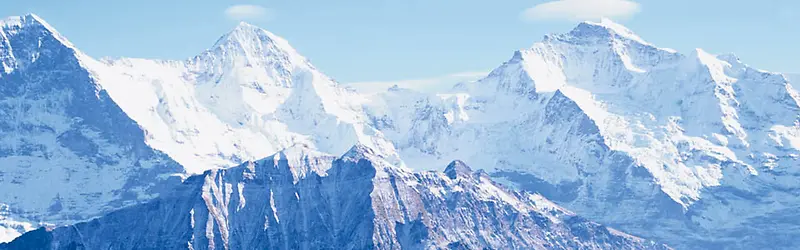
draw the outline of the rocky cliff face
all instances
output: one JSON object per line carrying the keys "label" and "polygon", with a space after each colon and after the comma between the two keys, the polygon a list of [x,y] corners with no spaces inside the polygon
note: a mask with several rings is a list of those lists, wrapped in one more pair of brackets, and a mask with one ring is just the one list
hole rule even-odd
{"label": "rocky cliff face", "polygon": [[640,239],[588,221],[565,210],[539,195],[509,190],[495,183],[482,171],[473,172],[463,162],[455,161],[448,165],[444,172],[414,172],[391,165],[365,146],[356,146],[339,158],[315,152],[303,147],[294,147],[267,158],[225,170],[211,170],[188,179],[173,193],[144,204],[120,210],[99,218],[72,226],[39,229],[25,234],[9,244],[0,245],[0,249],[46,248],[51,249],[229,249],[542,249],[667,249],[662,245]]}
{"label": "rocky cliff face", "polygon": [[[169,157],[145,144],[145,133],[107,94],[82,64],[83,55],[46,23],[34,15],[23,16],[0,21],[0,59],[3,69],[0,73],[0,133],[0,220],[0,228],[23,230],[32,226],[29,222],[65,222],[85,219],[157,196],[163,187],[179,183],[180,179],[171,175],[184,173],[183,168]],[[0,229],[0,240],[4,241],[3,236],[7,230]]]}

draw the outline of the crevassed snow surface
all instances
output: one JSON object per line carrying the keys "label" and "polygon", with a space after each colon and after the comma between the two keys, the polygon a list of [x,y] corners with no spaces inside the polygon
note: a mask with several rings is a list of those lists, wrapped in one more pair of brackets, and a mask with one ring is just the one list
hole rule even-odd
{"label": "crevassed snow surface", "polygon": [[[694,241],[757,247],[755,240],[738,236],[775,219],[777,214],[790,214],[800,201],[796,197],[800,135],[798,94],[783,75],[750,68],[733,55],[713,55],[699,49],[685,53],[654,46],[621,25],[605,19],[599,23],[585,22],[566,34],[549,35],[529,48],[515,52],[512,58],[480,80],[458,84],[447,91],[432,94],[399,87],[365,95],[348,90],[320,72],[284,40],[260,28],[242,23],[198,56],[182,61],[171,61],[123,58],[98,61],[85,56],[45,24],[48,36],[60,46],[74,52],[74,71],[88,72],[80,82],[96,91],[81,92],[79,97],[107,100],[134,121],[142,138],[94,139],[120,131],[79,130],[82,136],[99,143],[131,143],[143,148],[159,150],[184,166],[186,173],[198,173],[211,168],[234,166],[243,161],[265,157],[297,143],[326,153],[340,154],[356,143],[365,144],[395,164],[424,169],[437,168],[456,158],[485,169],[508,184],[538,192],[574,210],[641,235],[652,236],[680,246],[691,246]],[[9,77],[36,69],[30,67],[42,53],[28,53],[21,57],[17,51],[53,51],[36,39],[13,44],[15,31],[4,30],[0,44],[1,82],[29,81]],[[26,116],[35,110],[71,96],[57,92],[46,98],[25,100],[32,109],[18,105],[19,94],[3,99],[15,111],[50,127],[27,136],[53,142],[79,114]],[[92,186],[103,202],[113,199],[113,189],[136,172],[112,171],[113,167],[98,172],[74,171],[81,179],[105,184]],[[757,233],[765,237],[785,237],[798,222],[790,222]],[[42,211],[44,198],[30,196],[10,208]],[[59,180],[51,175],[38,175],[66,186],[78,186],[75,179]],[[80,206],[106,206],[88,198],[74,201]],[[6,21],[4,27],[28,27],[19,18]],[[113,156],[125,151],[112,145],[101,147]],[[78,155],[63,158],[63,162],[79,162],[86,159]],[[15,153],[6,158],[24,167]],[[30,161],[48,159],[41,155],[32,155]],[[62,70],[53,65],[41,65],[48,70]],[[0,185],[17,185],[4,178]],[[48,150],[60,148],[52,143],[45,146]]]}

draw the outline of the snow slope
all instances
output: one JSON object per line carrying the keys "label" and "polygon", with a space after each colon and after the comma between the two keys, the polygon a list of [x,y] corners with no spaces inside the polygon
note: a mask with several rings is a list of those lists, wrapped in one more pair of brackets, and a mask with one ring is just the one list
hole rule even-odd
{"label": "snow slope", "polygon": [[331,79],[318,71],[283,39],[267,31],[242,22],[233,31],[219,39],[212,48],[193,58],[183,61],[167,61],[136,59],[107,60],[102,64],[92,66],[102,85],[131,118],[137,121],[148,133],[147,143],[184,164],[190,173],[200,173],[210,168],[232,166],[246,160],[260,159],[289,146],[300,143],[314,147],[324,152],[343,153],[352,145],[358,142],[382,149],[391,155],[391,145],[380,138],[379,133],[365,124],[361,107],[362,97],[339,86]]}
{"label": "snow slope", "polygon": [[45,249],[68,249],[75,246],[93,249],[395,249],[669,249],[665,246],[634,237],[583,219],[535,194],[511,191],[496,184],[484,172],[473,172],[462,162],[454,161],[442,172],[411,173],[409,169],[399,168],[376,155],[367,147],[358,144],[339,158],[298,146],[290,148],[270,157],[225,170],[212,170],[190,178],[172,194],[145,204],[121,210],[88,222],[60,228],[44,228],[30,232],[7,245],[0,244],[0,249],[40,248]]}

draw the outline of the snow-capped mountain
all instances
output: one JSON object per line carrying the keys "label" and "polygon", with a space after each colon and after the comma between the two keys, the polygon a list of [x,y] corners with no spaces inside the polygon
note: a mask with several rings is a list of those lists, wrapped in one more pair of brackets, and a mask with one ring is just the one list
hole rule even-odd
{"label": "snow-capped mountain", "polygon": [[169,182],[178,183],[181,179],[170,175],[183,173],[183,168],[169,157],[145,144],[145,134],[109,96],[83,64],[87,58],[45,22],[33,15],[14,17],[0,21],[0,59],[2,66],[0,73],[0,122],[0,241],[10,240],[21,231],[32,229],[35,225],[30,223],[82,220],[128,205],[157,196],[162,188],[170,186]]}
{"label": "snow-capped mountain", "polygon": [[[242,23],[201,55],[181,61],[124,58],[96,60],[83,54],[38,17],[32,15],[4,20],[0,46],[2,112],[18,118],[2,121],[0,145],[0,186],[14,191],[0,194],[0,229],[29,230],[34,227],[23,222],[67,223],[99,215],[106,211],[152,199],[169,185],[169,175],[198,173],[262,158],[296,145],[333,155],[343,155],[352,145],[363,144],[396,168],[437,169],[458,158],[520,189],[537,192],[586,217],[683,248],[732,247],[755,248],[796,236],[796,180],[800,142],[798,93],[782,75],[750,68],[732,55],[714,56],[699,49],[685,54],[653,45],[612,21],[582,23],[569,33],[546,36],[542,42],[514,53],[513,57],[481,80],[457,84],[449,91],[430,93],[395,87],[376,93],[356,93],[321,73],[283,39],[262,29]],[[50,182],[55,188],[41,191],[33,187]]]}
{"label": "snow-capped mountain", "polygon": [[[3,22],[2,56],[4,72],[1,76],[3,114],[11,118],[3,121],[1,151],[0,188],[10,191],[0,195],[0,227],[6,236],[0,239],[7,242],[21,231],[30,230],[35,222],[66,223],[99,215],[103,212],[157,196],[157,190],[149,190],[170,176],[197,173],[213,168],[234,166],[244,161],[262,158],[295,144],[303,144],[326,152],[343,153],[356,143],[368,145],[392,161],[399,162],[390,142],[382,139],[379,132],[365,124],[358,95],[336,84],[313,67],[284,40],[262,29],[243,23],[217,41],[212,48],[189,60],[173,61],[135,59],[95,60],[82,53],[38,16],[11,17]],[[51,183],[52,188],[33,188],[38,183]]]}
{"label": "snow-capped mountain", "polygon": [[800,203],[796,197],[800,147],[800,96],[782,75],[755,69],[744,64],[733,55],[716,56],[699,49],[686,54],[652,45],[619,24],[606,20],[599,23],[583,22],[569,33],[548,36],[528,49],[517,51],[512,58],[479,81],[460,84],[445,93],[424,94],[402,89],[391,89],[373,98],[367,106],[375,126],[394,142],[403,160],[410,165],[432,162],[441,164],[451,159],[461,159],[472,164],[491,167],[486,170],[524,189],[535,190],[577,212],[641,235],[653,237],[684,248],[733,246],[751,248],[776,245],[770,239],[793,238],[797,220],[782,220],[798,216],[792,209]]}
{"label": "snow-capped mountain", "polygon": [[362,97],[337,85],[333,80],[318,71],[283,39],[267,31],[242,22],[233,31],[219,39],[212,48],[193,58],[183,61],[166,61],[139,59],[108,60],[92,66],[104,89],[148,133],[147,144],[164,152],[185,166],[190,173],[200,173],[210,168],[235,166],[243,161],[262,158],[295,144],[302,143],[326,152],[341,154],[358,142],[392,153],[393,149],[390,143],[380,138],[376,131],[367,125],[361,107]]}
{"label": "snow-capped mountain", "polygon": [[508,190],[491,181],[484,172],[473,172],[462,162],[454,161],[442,172],[414,172],[385,161],[368,147],[357,145],[340,157],[334,157],[299,146],[292,147],[270,157],[225,170],[210,170],[201,175],[191,177],[172,194],[158,198],[148,203],[120,210],[90,221],[60,228],[44,228],[27,233],[7,245],[0,244],[1,249],[323,249],[668,249],[662,245],[627,235],[576,216],[536,194]]}

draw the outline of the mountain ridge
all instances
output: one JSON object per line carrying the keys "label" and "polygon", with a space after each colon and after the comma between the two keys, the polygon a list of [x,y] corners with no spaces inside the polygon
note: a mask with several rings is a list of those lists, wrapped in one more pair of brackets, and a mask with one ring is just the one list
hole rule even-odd
{"label": "mountain ridge", "polygon": [[[537,192],[580,214],[633,233],[681,247],[764,246],[761,240],[736,236],[741,232],[800,203],[791,195],[797,188],[791,180],[798,157],[798,95],[783,76],[749,67],[731,55],[715,56],[698,49],[687,54],[654,46],[622,26],[605,19],[599,23],[583,22],[567,34],[548,35],[530,48],[517,51],[511,58],[480,80],[457,84],[452,90],[436,93],[422,93],[398,87],[365,96],[348,90],[314,68],[292,48],[276,43],[277,35],[243,24],[224,36],[210,49],[186,61],[135,59],[96,60],[82,56],[78,63],[90,73],[94,84],[143,131],[146,147],[160,151],[181,164],[186,174],[235,165],[243,161],[255,160],[296,144],[337,156],[356,144],[364,144],[394,164],[422,170],[445,165],[454,159],[463,159],[510,186]],[[764,237],[790,237],[791,232],[773,227]]]}
{"label": "mountain ridge", "polygon": [[[357,145],[340,157],[330,157],[303,147],[295,147],[261,160],[222,170],[208,170],[204,174],[191,177],[171,196],[166,196],[145,204],[121,210],[88,222],[59,228],[42,228],[28,233],[6,245],[0,244],[0,250],[33,247],[60,249],[69,247],[131,249],[145,248],[234,249],[268,248],[273,249],[410,249],[470,249],[487,247],[520,249],[539,248],[564,249],[602,249],[606,248],[655,249],[670,249],[665,246],[631,236],[578,217],[537,195],[510,191],[495,184],[487,176],[470,170],[463,162],[455,161],[448,166],[449,172],[457,171],[458,175],[435,172],[413,173],[384,161],[367,146]],[[294,173],[299,169],[312,169],[319,167],[326,171],[313,171],[299,179]],[[140,222],[144,218],[155,221]]]}

